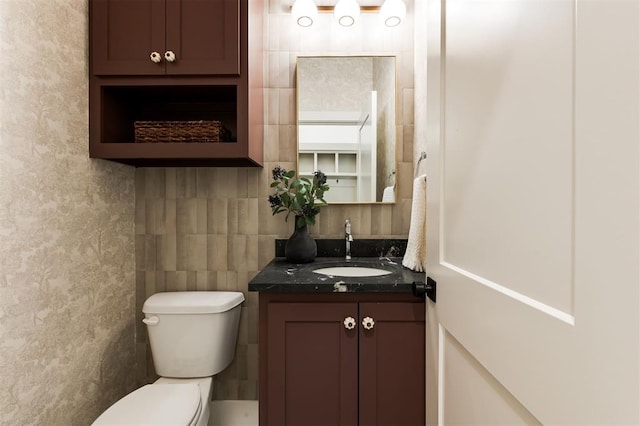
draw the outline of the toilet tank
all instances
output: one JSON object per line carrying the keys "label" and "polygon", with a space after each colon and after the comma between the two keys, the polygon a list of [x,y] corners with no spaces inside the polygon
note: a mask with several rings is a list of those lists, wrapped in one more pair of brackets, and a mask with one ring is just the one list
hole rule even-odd
{"label": "toilet tank", "polygon": [[156,373],[163,377],[187,378],[212,376],[222,371],[230,364],[234,357],[241,310],[241,304],[244,300],[243,294],[238,292],[210,291],[161,292],[150,296],[145,302],[142,310],[145,316],[151,349]]}

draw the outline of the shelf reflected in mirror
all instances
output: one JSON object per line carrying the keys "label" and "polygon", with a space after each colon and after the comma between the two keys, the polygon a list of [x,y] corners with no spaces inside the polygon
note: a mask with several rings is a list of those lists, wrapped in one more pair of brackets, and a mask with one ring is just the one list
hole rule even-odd
{"label": "shelf reflected in mirror", "polygon": [[297,98],[298,172],[300,176],[311,176],[316,169],[326,173],[331,190],[324,195],[327,203],[394,203],[396,196],[395,120],[396,110],[396,60],[394,56],[302,56],[297,58]]}

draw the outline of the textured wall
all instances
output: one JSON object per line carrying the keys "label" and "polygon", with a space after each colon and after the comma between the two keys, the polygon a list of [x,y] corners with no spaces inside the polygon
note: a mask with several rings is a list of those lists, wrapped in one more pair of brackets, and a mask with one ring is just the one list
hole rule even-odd
{"label": "textured wall", "polygon": [[111,403],[132,388],[135,364],[134,345],[134,169],[88,158],[87,61],[87,0],[0,0],[0,187],[0,425],[87,425]]}
{"label": "textured wall", "polygon": [[[414,161],[413,154],[413,45],[412,1],[407,1],[409,19],[399,28],[389,29],[379,25],[377,14],[362,14],[363,22],[348,30],[334,25],[331,14],[321,14],[316,25],[303,30],[292,23],[287,0],[272,0],[267,18],[265,78],[265,98],[268,114],[265,130],[265,169],[207,168],[140,168],[136,170],[136,218],[137,312],[139,317],[143,299],[159,291],[194,290],[237,290],[245,293],[247,300],[243,308],[237,353],[233,364],[215,379],[214,399],[256,399],[258,362],[257,343],[257,294],[247,292],[248,281],[274,257],[274,239],[288,237],[292,231],[293,223],[285,223],[282,215],[273,217],[267,201],[271,169],[279,164],[286,168],[295,168],[297,159],[295,67],[297,55],[397,54],[398,87],[396,116],[397,140],[398,199],[396,205],[332,205],[323,209],[310,231],[315,237],[339,238],[343,236],[345,218],[351,218],[354,239],[384,237],[406,237],[408,233]],[[137,320],[139,353],[143,354],[147,347],[144,327]],[[155,375],[147,354],[147,368],[141,367],[139,381],[151,380]]]}
{"label": "textured wall", "polygon": [[305,59],[305,64],[297,69],[297,81],[300,87],[305,87],[297,95],[298,107],[299,111],[344,111],[359,112],[368,107],[370,94],[373,89],[373,61],[371,57],[359,57],[319,58],[314,57]]}

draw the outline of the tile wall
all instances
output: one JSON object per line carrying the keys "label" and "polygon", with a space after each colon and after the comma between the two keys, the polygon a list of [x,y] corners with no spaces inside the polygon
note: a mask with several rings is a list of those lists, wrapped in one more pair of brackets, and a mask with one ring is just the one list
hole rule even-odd
{"label": "tile wall", "polygon": [[409,229],[414,158],[413,106],[414,100],[413,1],[405,0],[408,8],[407,18],[401,27],[388,29],[380,25],[376,14],[363,14],[361,23],[351,29],[335,25],[330,14],[321,14],[316,25],[303,29],[292,23],[287,0],[271,0],[267,6],[265,52],[265,96],[266,116],[263,169],[241,168],[137,168],[135,176],[136,291],[138,374],[138,383],[145,383],[155,378],[146,340],[146,331],[141,322],[141,306],[147,296],[162,291],[193,290],[235,290],[244,292],[247,298],[243,308],[236,358],[230,367],[216,377],[213,399],[257,399],[258,359],[258,306],[256,294],[247,292],[247,282],[274,257],[274,239],[289,237],[293,224],[284,222],[284,216],[272,216],[267,197],[270,192],[270,171],[276,165],[296,169],[296,57],[300,55],[397,54],[398,91],[397,96],[397,141],[396,145],[398,198],[394,205],[332,205],[324,208],[310,232],[317,238],[342,238],[344,219],[351,219],[354,238],[406,237]]}

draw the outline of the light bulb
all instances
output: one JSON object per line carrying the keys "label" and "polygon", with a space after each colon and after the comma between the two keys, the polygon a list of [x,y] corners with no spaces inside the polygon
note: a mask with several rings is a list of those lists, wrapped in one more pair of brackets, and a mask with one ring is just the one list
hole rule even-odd
{"label": "light bulb", "polygon": [[382,20],[386,26],[390,27],[394,27],[399,25],[404,18],[406,14],[406,6],[402,0],[385,0],[384,4],[380,7],[380,15]]}
{"label": "light bulb", "polygon": [[337,20],[339,24],[346,27],[351,26],[355,23],[358,18],[360,14],[360,7],[356,1],[357,0],[339,0],[334,9],[334,15]]}
{"label": "light bulb", "polygon": [[313,1],[314,0],[296,0],[292,7],[291,12],[295,20],[298,25],[304,27],[308,27],[312,25],[317,15],[317,7]]}

